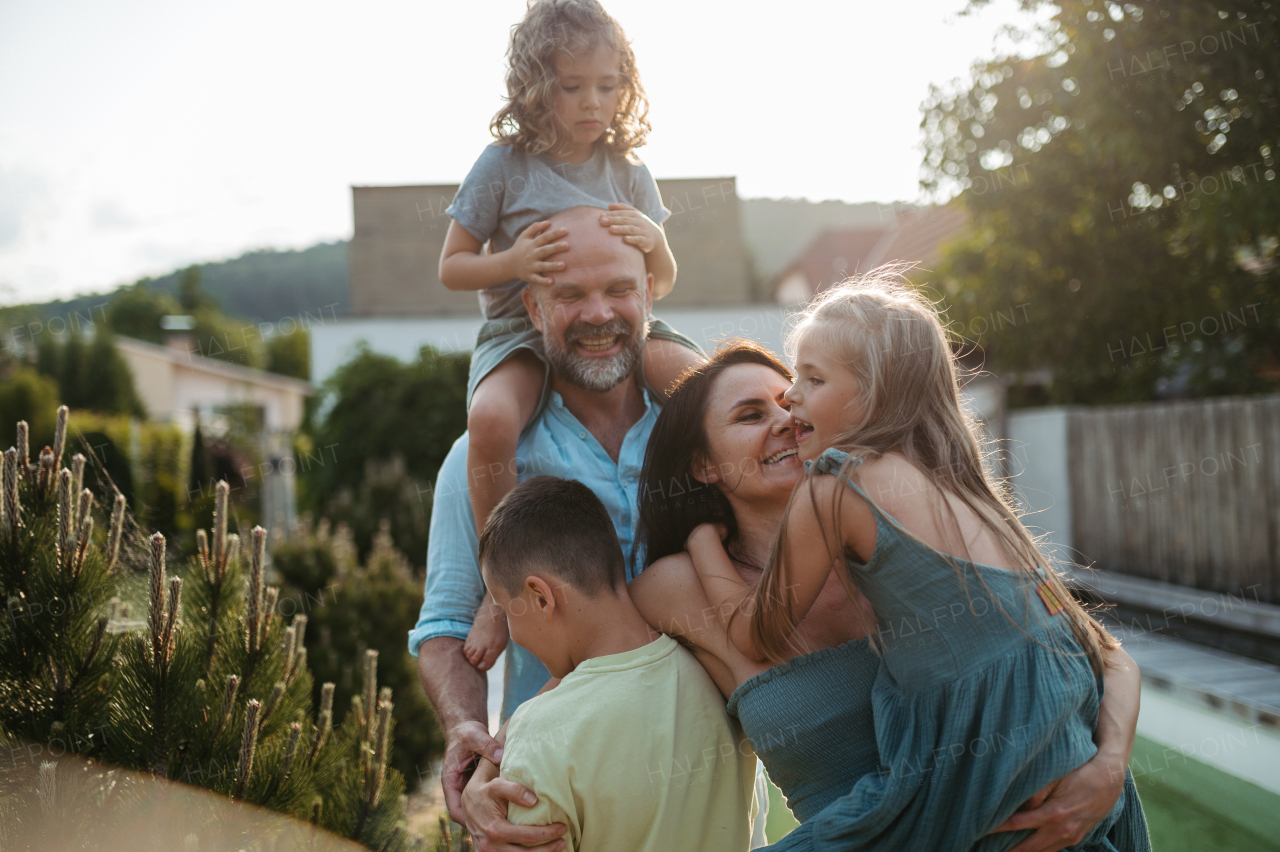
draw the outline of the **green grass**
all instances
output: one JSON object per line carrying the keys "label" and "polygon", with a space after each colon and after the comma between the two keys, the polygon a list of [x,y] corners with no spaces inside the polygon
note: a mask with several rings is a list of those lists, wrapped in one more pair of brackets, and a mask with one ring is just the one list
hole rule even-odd
{"label": "green grass", "polygon": [[1280,843],[1267,841],[1262,835],[1250,832],[1179,792],[1172,786],[1157,780],[1148,780],[1139,784],[1139,793],[1147,819],[1153,852],[1203,852],[1208,849],[1217,852],[1280,852]]}
{"label": "green grass", "polygon": [[770,843],[775,843],[799,825],[798,821],[793,817],[779,788],[769,781],[769,808],[765,828],[766,836]]}
{"label": "green grass", "polygon": [[1148,824],[1154,852],[1199,852],[1210,849],[1222,852],[1280,852],[1280,796],[1138,736],[1131,764]]}

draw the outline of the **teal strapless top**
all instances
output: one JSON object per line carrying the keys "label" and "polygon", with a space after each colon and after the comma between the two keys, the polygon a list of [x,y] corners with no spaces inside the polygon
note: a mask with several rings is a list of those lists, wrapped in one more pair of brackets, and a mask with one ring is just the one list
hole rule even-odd
{"label": "teal strapless top", "polygon": [[847,794],[862,776],[879,769],[872,713],[871,691],[881,662],[866,640],[855,640],[834,648],[826,648],[773,667],[745,681],[731,694],[726,710],[737,718],[773,782],[781,789],[794,816],[803,823],[837,799]]}

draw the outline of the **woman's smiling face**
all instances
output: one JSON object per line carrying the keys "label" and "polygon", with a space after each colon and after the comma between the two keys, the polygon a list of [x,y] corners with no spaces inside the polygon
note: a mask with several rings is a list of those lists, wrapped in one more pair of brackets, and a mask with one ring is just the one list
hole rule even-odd
{"label": "woman's smiling face", "polygon": [[704,423],[709,455],[694,473],[699,480],[717,483],[729,499],[778,498],[785,501],[801,475],[793,426],[784,396],[789,381],[769,366],[747,363],[726,368],[716,379],[708,397]]}
{"label": "woman's smiling face", "polygon": [[815,459],[826,449],[832,446],[838,436],[862,420],[865,412],[860,399],[859,384],[849,368],[824,353],[811,333],[800,340],[797,350],[796,381],[785,394],[793,419],[801,460]]}

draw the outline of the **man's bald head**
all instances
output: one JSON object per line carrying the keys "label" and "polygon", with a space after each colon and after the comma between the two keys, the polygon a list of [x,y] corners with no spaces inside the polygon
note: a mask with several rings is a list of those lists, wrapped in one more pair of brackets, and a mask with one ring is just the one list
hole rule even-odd
{"label": "man's bald head", "polygon": [[634,267],[640,278],[644,277],[645,264],[644,255],[637,247],[625,242],[622,236],[612,234],[609,229],[601,224],[600,217],[609,212],[604,209],[587,206],[577,206],[559,212],[549,217],[549,232],[563,227],[568,233],[564,240],[568,245],[568,250],[555,254],[551,259],[565,263],[565,270],[549,274],[557,281],[572,281],[576,270],[582,270],[605,263],[613,262]]}
{"label": "man's bald head", "polygon": [[583,206],[570,208],[549,217],[551,232],[564,227],[566,249],[549,258],[564,263],[565,269],[547,273],[554,283],[547,285],[529,284],[522,296],[535,325],[542,333],[547,356],[556,374],[575,385],[600,392],[616,386],[634,372],[648,334],[647,320],[652,300],[652,276],[647,273],[644,254],[600,222],[607,210]]}

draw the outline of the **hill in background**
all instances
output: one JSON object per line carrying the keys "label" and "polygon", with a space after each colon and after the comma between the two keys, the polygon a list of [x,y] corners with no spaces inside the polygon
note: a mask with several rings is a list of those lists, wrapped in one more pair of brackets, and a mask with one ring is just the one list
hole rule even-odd
{"label": "hill in background", "polygon": [[[302,250],[256,250],[232,259],[202,265],[201,289],[227,315],[263,322],[309,313],[313,316],[344,316],[349,312],[350,298],[347,259],[347,240],[318,244]],[[78,314],[85,317],[99,317],[101,313],[98,307],[110,300],[113,291],[34,305],[43,316]],[[179,270],[160,277],[143,280],[153,288],[176,295]]]}
{"label": "hill in background", "polygon": [[[300,315],[339,317],[349,314],[350,296],[346,241],[323,243],[301,250],[255,250],[235,258],[202,265],[202,289],[228,315],[265,323]],[[759,279],[766,284],[822,231],[835,228],[882,227],[891,220],[893,206],[871,202],[851,205],[840,201],[813,202],[789,199],[742,199],[740,210],[745,241]],[[85,317],[97,317],[113,293],[107,292],[30,306],[33,312],[46,316],[78,314]],[[176,295],[178,271],[146,281],[155,288]]]}

